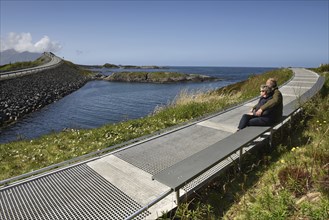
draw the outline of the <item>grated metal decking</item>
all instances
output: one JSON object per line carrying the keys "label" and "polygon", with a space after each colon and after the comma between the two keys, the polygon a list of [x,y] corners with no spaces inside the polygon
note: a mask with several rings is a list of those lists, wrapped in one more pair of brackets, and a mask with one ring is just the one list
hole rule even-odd
{"label": "grated metal decking", "polygon": [[[56,219],[124,219],[138,210],[142,207],[121,191],[93,170],[87,165],[83,164],[72,168],[43,177],[38,179],[5,189],[0,191],[0,219]],[[150,212],[145,212],[136,219],[144,219]]]}

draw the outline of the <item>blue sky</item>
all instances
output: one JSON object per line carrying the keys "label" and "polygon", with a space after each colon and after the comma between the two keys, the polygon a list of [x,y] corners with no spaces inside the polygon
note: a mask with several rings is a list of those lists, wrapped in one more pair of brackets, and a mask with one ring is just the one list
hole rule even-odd
{"label": "blue sky", "polygon": [[29,1],[1,0],[1,49],[18,48],[38,51],[46,48],[54,51],[57,55],[78,64],[103,64],[107,62],[117,64],[152,65],[194,66],[246,66],[283,67],[292,66],[315,67],[329,62],[329,30],[329,0],[253,1],[106,1],[45,1]]}

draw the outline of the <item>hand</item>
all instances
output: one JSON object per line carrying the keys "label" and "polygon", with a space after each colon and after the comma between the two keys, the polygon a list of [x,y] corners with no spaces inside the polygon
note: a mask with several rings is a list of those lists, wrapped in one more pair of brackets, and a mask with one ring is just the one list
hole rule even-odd
{"label": "hand", "polygon": [[257,116],[261,116],[263,112],[263,111],[264,110],[260,109],[256,111],[255,115]]}

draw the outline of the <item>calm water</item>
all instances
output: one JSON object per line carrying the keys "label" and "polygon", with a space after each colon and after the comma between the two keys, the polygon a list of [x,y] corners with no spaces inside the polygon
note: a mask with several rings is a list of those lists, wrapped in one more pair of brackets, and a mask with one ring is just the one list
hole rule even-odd
{"label": "calm water", "polygon": [[155,70],[142,70],[100,69],[104,75],[109,75],[115,71],[171,71],[187,73],[194,73],[218,77],[224,79],[223,81],[198,83],[157,84],[139,83],[122,83],[102,81],[92,81],[87,83],[84,87],[56,102],[45,107],[41,110],[33,113],[25,117],[15,124],[0,131],[0,143],[10,142],[19,139],[32,139],[48,133],[60,131],[66,128],[93,128],[98,127],[107,123],[115,123],[123,120],[139,118],[152,113],[155,107],[161,105],[165,105],[170,102],[183,90],[193,91],[200,90],[208,90],[218,88],[240,81],[247,79],[250,74],[259,74],[274,68],[257,68],[225,67],[170,67],[169,69]]}

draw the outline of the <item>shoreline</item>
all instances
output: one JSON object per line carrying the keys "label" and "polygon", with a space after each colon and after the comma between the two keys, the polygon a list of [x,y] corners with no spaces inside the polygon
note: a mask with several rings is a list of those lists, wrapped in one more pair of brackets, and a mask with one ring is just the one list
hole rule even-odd
{"label": "shoreline", "polygon": [[[242,102],[241,96],[231,96],[232,92],[243,88],[243,99],[247,100],[258,94],[258,90],[254,86],[255,81],[260,84],[267,78],[271,76],[281,76],[281,83],[287,81],[291,76],[287,70],[276,70],[259,76],[255,76],[245,81],[230,85],[218,90],[205,94],[201,94],[201,99],[197,99],[193,96],[189,97],[191,101],[179,103],[167,106],[151,115],[136,119],[125,121],[118,123],[109,123],[97,128],[89,129],[68,129],[64,131],[48,134],[38,138],[22,140],[1,144],[3,147],[3,158],[7,158],[2,162],[6,168],[6,172],[2,173],[0,179],[4,179],[24,173],[28,172],[32,169],[38,169],[49,165],[54,164],[93,152],[97,152],[110,146],[115,146],[130,140],[153,134],[157,132],[191,120],[196,120],[201,117],[220,111],[224,109]],[[35,154],[39,149],[43,154],[38,153],[37,158]],[[11,149],[16,153],[11,153],[12,151],[7,151],[4,149]],[[17,168],[20,169],[13,169],[13,166]]]}
{"label": "shoreline", "polygon": [[82,75],[80,71],[67,63],[63,63],[62,65],[52,69],[39,72],[31,75],[5,80],[0,82],[2,89],[0,92],[0,99],[1,103],[0,110],[0,130],[14,123],[30,113],[35,112],[77,90],[94,78],[88,76]]}

